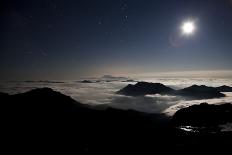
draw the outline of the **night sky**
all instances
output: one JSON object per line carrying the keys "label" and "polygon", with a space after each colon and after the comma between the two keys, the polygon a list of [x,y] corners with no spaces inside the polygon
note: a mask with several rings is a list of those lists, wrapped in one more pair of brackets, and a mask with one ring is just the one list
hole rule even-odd
{"label": "night sky", "polygon": [[[74,79],[79,77],[92,76],[98,76],[106,74],[119,75],[127,75],[164,72],[222,70],[232,70],[232,1],[228,0],[32,0],[1,0],[1,14],[0,37],[1,41],[0,52],[0,80],[19,79]],[[180,27],[183,22],[189,19],[194,20],[196,25],[196,32],[190,36],[181,36]]]}

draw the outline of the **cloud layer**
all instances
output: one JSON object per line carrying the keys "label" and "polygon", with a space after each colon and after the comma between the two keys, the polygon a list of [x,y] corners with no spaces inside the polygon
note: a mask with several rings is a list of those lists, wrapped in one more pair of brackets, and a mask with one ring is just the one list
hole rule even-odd
{"label": "cloud layer", "polygon": [[[203,102],[206,102],[210,104],[219,104],[228,102],[232,102],[232,93],[226,93],[226,97],[218,99],[198,100],[186,101],[180,97],[174,96],[148,95],[143,97],[130,97],[114,94],[119,90],[131,82],[125,82],[120,81],[121,76],[119,80],[113,81],[108,82],[101,79],[95,79],[95,81],[99,81],[101,82],[89,83],[82,83],[74,81],[64,81],[57,83],[49,81],[49,82],[44,81],[44,82],[38,81],[40,82],[16,82],[0,83],[0,92],[14,93],[18,93],[27,91],[35,88],[48,87],[52,88],[62,93],[70,96],[80,102],[85,104],[96,105],[107,105],[115,108],[124,109],[131,109],[143,112],[152,113],[165,113],[168,115],[172,115],[178,110],[182,108],[190,106],[194,104],[199,104]],[[155,82],[159,82],[167,85],[171,87],[176,89],[186,87],[195,84],[213,86],[227,85],[231,86],[232,80],[228,79],[151,79],[146,81]],[[135,84],[132,81],[131,84]]]}

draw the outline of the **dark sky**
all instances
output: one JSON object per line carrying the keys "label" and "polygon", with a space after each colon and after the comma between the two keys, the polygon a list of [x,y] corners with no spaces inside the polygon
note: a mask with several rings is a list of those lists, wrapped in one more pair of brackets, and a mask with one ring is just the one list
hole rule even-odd
{"label": "dark sky", "polygon": [[[175,71],[232,70],[232,1],[228,0],[32,0],[1,0],[1,25],[1,34],[0,63],[1,79],[7,80],[12,79],[73,79],[84,76],[93,76],[105,74],[111,74],[115,75],[124,74],[134,74],[153,73]],[[180,27],[182,22],[192,18],[196,23],[197,29],[195,34],[190,37],[180,37]]]}

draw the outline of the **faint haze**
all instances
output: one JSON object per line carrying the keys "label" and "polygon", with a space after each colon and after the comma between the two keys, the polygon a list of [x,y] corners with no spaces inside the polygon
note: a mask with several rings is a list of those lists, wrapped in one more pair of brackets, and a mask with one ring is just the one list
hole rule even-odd
{"label": "faint haze", "polygon": [[163,77],[164,78],[232,78],[232,70],[219,70],[209,71],[205,70],[207,71],[188,71],[166,72],[147,73],[137,75],[140,77],[155,78]]}
{"label": "faint haze", "polygon": [[[143,79],[168,78],[232,78],[232,70],[213,70],[209,71],[173,71],[167,72],[161,71],[145,73],[143,72],[130,72],[123,72],[115,73],[112,71],[109,75],[113,77],[128,77],[143,80]],[[72,73],[66,72],[62,72],[56,71],[58,72],[43,74],[33,74],[35,75],[23,74],[21,73],[16,75],[14,73],[10,76],[5,77],[7,76],[2,75],[0,78],[1,81],[10,81],[14,80],[18,81],[29,80],[73,80],[84,79],[95,78],[99,78],[107,74],[102,73],[98,73],[100,72],[94,74],[94,72],[85,74],[78,74],[77,72],[73,71]]]}

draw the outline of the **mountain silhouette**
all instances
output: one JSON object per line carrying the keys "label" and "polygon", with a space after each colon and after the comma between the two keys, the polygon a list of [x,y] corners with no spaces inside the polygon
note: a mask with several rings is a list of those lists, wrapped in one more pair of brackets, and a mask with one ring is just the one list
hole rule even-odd
{"label": "mountain silhouette", "polygon": [[[218,132],[213,134],[207,132],[207,135],[199,133],[187,133],[177,129],[178,125],[196,125],[195,121],[202,120],[203,124],[208,122],[211,124],[211,120],[222,123],[231,119],[231,105],[225,105],[225,107],[215,106],[213,110],[209,110],[208,105],[201,105],[196,111],[192,110],[181,110],[174,115],[174,120],[162,114],[149,114],[128,110],[123,110],[111,108],[107,108],[97,111],[95,107],[84,105],[68,96],[64,95],[49,88],[41,88],[32,90],[24,93],[12,95],[8,95],[4,93],[0,93],[1,108],[0,109],[2,118],[1,125],[1,131],[2,135],[1,139],[4,143],[2,147],[16,150],[29,151],[43,151],[61,152],[65,149],[65,152],[73,151],[76,153],[126,153],[156,153],[160,151],[164,153],[174,153],[182,151],[188,151],[194,148],[205,150],[212,149],[226,150],[230,145],[231,133],[222,133]],[[171,90],[158,84],[162,88],[166,88],[163,90]],[[222,121],[224,118],[226,121]]]}
{"label": "mountain silhouette", "polygon": [[[97,110],[93,107],[82,104],[72,99],[71,97],[64,95],[49,88],[43,88],[39,89],[35,89],[25,93],[10,95],[0,93],[1,108],[0,109],[3,119],[1,131],[5,136],[5,140],[10,140],[11,148],[19,146],[20,150],[26,146],[25,149],[32,148],[38,150],[47,146],[51,149],[54,144],[56,150],[65,146],[73,146],[74,151],[85,152],[106,152],[132,150],[143,150],[143,147],[152,146],[148,142],[145,144],[140,143],[148,139],[156,138],[158,143],[161,145],[165,145],[165,140],[169,129],[166,124],[170,119],[164,115],[160,114],[150,114],[142,113],[130,110],[122,110],[110,108],[106,108],[101,110]],[[12,145],[13,140],[16,145]],[[137,149],[133,148],[137,145]],[[150,135],[153,131],[154,133]]]}
{"label": "mountain silhouette", "polygon": [[118,91],[117,93],[120,94],[130,96],[140,96],[152,94],[160,94],[164,95],[172,93],[174,90],[170,88],[165,86],[165,85],[158,83],[139,82],[134,85],[129,84],[124,88]]}
{"label": "mountain silhouette", "polygon": [[167,95],[175,95],[183,97],[187,99],[205,99],[216,98],[225,97],[225,95],[221,93],[216,89],[218,88],[209,87],[202,85],[203,86],[194,85],[190,87],[179,90],[175,90],[164,85],[159,83],[158,83],[139,82],[134,85],[130,84],[125,87],[117,92],[119,94],[129,96],[141,96],[154,94]]}
{"label": "mountain silhouette", "polygon": [[229,122],[232,122],[232,104],[213,105],[210,105],[206,103],[203,103],[199,105],[194,105],[187,108],[184,108],[178,111],[177,111],[173,117],[173,121],[176,125],[183,126],[189,126],[208,127],[217,127],[222,124],[225,124]]}
{"label": "mountain silhouette", "polygon": [[178,95],[194,99],[207,99],[216,98],[225,97],[225,95],[219,92],[216,88],[210,87],[208,87],[204,85],[199,86],[197,85],[193,85],[193,86],[179,90],[178,90],[176,94],[178,94]]}
{"label": "mountain silhouette", "polygon": [[232,87],[231,87],[224,85],[223,86],[217,87],[216,88],[218,91],[223,92],[232,92]]}
{"label": "mountain silhouette", "polygon": [[93,81],[87,80],[84,80],[79,82],[83,83],[95,83]]}

